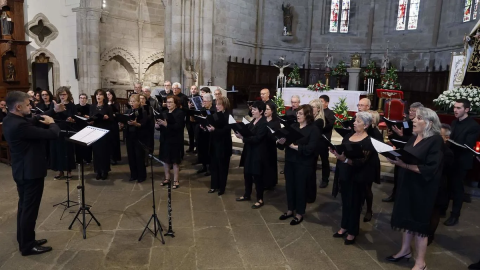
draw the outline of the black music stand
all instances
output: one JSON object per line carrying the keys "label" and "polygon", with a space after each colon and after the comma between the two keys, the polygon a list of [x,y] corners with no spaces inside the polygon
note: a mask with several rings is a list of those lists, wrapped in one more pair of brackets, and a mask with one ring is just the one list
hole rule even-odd
{"label": "black music stand", "polygon": [[[52,206],[55,207],[60,205],[64,206],[64,209],[60,218],[61,221],[65,212],[68,208],[73,207],[79,205],[79,203],[74,201],[70,200],[69,187],[69,179],[68,176],[66,181],[67,187],[67,200],[56,204]],[[61,133],[65,133],[67,137],[65,137],[65,141],[64,139],[65,144],[68,144],[68,135],[71,134],[76,134],[77,132],[75,131],[61,130]],[[67,145],[66,146],[66,153],[67,165],[68,163],[68,156],[69,152],[68,149],[68,145]],[[71,211],[71,213],[74,213],[74,211]]]}
{"label": "black music stand", "polygon": [[[141,241],[144,235],[147,230],[148,229],[155,237],[156,238],[158,233],[161,237],[161,240],[162,244],[166,244],[162,233],[163,229],[157,215],[156,210],[155,189],[154,187],[153,160],[157,161],[159,163],[164,164],[163,162],[155,157],[154,157],[152,153],[150,153],[151,149],[141,142],[139,140],[138,142],[145,151],[147,151],[148,155],[150,158],[151,179],[152,195],[152,203],[153,213],[146,225],[141,235],[137,241]],[[153,221],[153,227],[154,227],[153,231],[149,228],[149,224]]]}
{"label": "black music stand", "polygon": [[[82,226],[83,238],[86,239],[86,230],[92,219],[95,221],[98,226],[101,226],[98,221],[90,210],[90,206],[85,204],[85,194],[84,171],[84,162],[82,158],[80,165],[81,165],[81,186],[76,188],[81,190],[81,204],[77,213],[68,228],[70,230],[77,219]],[[89,146],[95,142],[88,144],[84,142],[69,138],[67,139],[74,143],[85,147]],[[86,216],[87,214],[91,216],[90,220],[87,223]],[[82,220],[80,220],[79,215],[82,214]],[[84,129],[90,128],[89,126]],[[79,133],[84,130],[77,132]]]}

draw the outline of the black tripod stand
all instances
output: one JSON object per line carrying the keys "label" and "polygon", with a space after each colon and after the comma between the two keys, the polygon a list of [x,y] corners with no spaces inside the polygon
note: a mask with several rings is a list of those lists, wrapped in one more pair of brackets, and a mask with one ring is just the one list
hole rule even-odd
{"label": "black tripod stand", "polygon": [[[147,229],[148,229],[156,238],[158,233],[161,237],[161,240],[162,244],[166,244],[162,233],[163,229],[157,215],[156,210],[155,189],[154,185],[153,166],[153,160],[154,160],[162,164],[164,163],[160,160],[156,158],[150,153],[149,148],[139,141],[138,141],[140,145],[144,148],[145,152],[146,150],[150,159],[151,178],[152,196],[152,203],[153,213],[151,217],[147,223],[138,241],[141,241]],[[152,221],[153,221],[153,231],[151,230],[149,226]]]}
{"label": "black tripod stand", "polygon": [[[53,207],[59,206],[60,205],[64,206],[64,209],[60,218],[60,220],[62,219],[65,212],[68,208],[73,207],[79,205],[77,202],[70,200],[69,178],[67,176],[66,180],[67,188],[67,200],[53,205]],[[65,133],[67,137],[65,139],[64,144],[65,142],[66,157],[67,167],[69,162],[68,141],[68,135],[71,134],[75,134],[78,132],[73,131],[61,130],[61,133]],[[74,211],[70,211],[70,213],[74,213]]]}

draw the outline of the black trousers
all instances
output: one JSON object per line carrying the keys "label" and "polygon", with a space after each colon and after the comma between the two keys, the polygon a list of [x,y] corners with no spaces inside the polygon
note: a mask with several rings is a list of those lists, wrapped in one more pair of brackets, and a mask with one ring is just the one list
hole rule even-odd
{"label": "black trousers", "polygon": [[[186,126],[189,138],[189,150],[191,150],[193,151],[196,146],[196,138],[195,129],[196,123],[194,122],[190,122],[189,119],[187,119],[186,124]],[[189,118],[188,116],[187,118]]]}
{"label": "black trousers", "polygon": [[350,181],[340,181],[341,188],[342,206],[342,213],[341,228],[346,229],[349,234],[355,236],[359,234],[360,221],[360,217],[367,187],[368,183],[362,183]]}
{"label": "black trousers", "polygon": [[255,183],[255,187],[256,191],[257,201],[262,200],[263,202],[264,185],[263,176],[261,175],[256,175],[244,173],[245,186],[245,190],[244,197],[246,198],[250,198],[251,196],[253,183]]}
{"label": "black trousers", "polygon": [[126,139],[126,144],[128,159],[128,161],[132,179],[145,180],[147,175],[146,176],[146,171],[145,160],[146,154],[144,149],[139,143],[137,138],[133,137],[134,138],[128,137]]}
{"label": "black trousers", "polygon": [[19,248],[22,253],[27,252],[35,246],[35,228],[44,187],[44,178],[40,178],[38,179],[24,180],[24,184],[17,184],[17,189],[19,197],[17,219],[17,240],[19,244]]}
{"label": "black trousers", "polygon": [[294,211],[298,214],[303,215],[305,214],[306,202],[307,195],[306,192],[307,183],[312,173],[312,169],[311,165],[306,165],[304,164],[286,161],[285,163],[284,172],[286,183],[287,202],[289,211]]}
{"label": "black trousers", "polygon": [[318,159],[318,155],[313,162],[311,169],[311,176],[307,179],[306,184],[306,202],[309,203],[314,203],[316,199],[317,191],[317,185],[316,172]]}
{"label": "black trousers", "polygon": [[211,189],[218,189],[218,190],[223,192],[225,191],[229,168],[230,161],[230,157],[225,157],[221,158],[212,158],[213,161],[212,161],[210,165],[211,181]]}
{"label": "black trousers", "polygon": [[319,151],[319,153],[322,165],[322,182],[326,182],[327,183],[329,182],[330,170],[329,156],[329,152],[328,148],[324,147],[326,148],[321,147],[323,148]]}
{"label": "black trousers", "polygon": [[464,196],[464,181],[466,177],[468,170],[458,168],[454,173],[453,177],[449,177],[448,189],[450,192],[450,197],[453,200],[452,207],[451,215],[454,217],[459,217],[462,208]]}

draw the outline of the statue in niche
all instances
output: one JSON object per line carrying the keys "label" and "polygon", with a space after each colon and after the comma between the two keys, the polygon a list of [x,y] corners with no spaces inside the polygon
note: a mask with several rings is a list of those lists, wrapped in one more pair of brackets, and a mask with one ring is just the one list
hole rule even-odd
{"label": "statue in niche", "polygon": [[12,35],[13,28],[13,24],[9,11],[3,11],[0,17],[1,21],[2,29],[2,35]]}
{"label": "statue in niche", "polygon": [[289,3],[285,5],[283,3],[282,5],[283,15],[284,27],[284,31],[283,35],[286,36],[292,36],[292,32],[293,16],[293,8]]}
{"label": "statue in niche", "polygon": [[184,83],[185,83],[185,87],[190,87],[194,85],[198,86],[198,73],[193,70],[192,69],[192,65],[188,65],[188,66],[187,70],[184,70],[184,74],[185,78]]}
{"label": "statue in niche", "polygon": [[0,8],[2,8],[7,5],[7,0],[0,0]]}
{"label": "statue in niche", "polygon": [[387,53],[385,53],[382,60],[381,70],[381,74],[385,74],[388,68],[389,62],[389,58]]}
{"label": "statue in niche", "polygon": [[7,81],[14,81],[15,79],[15,68],[13,64],[11,63],[13,62],[9,62],[9,64],[7,66]]}

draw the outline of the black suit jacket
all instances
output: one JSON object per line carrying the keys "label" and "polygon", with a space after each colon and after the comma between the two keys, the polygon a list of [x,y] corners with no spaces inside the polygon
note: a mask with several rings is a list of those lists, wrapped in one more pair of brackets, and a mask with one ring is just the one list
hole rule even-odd
{"label": "black suit jacket", "polygon": [[[468,117],[461,121],[457,119],[452,122],[452,131],[450,137],[452,140],[462,145],[466,144],[470,147],[474,147],[476,141],[480,134],[480,126],[472,117]],[[468,149],[464,149],[451,144],[451,148],[455,156],[455,167],[461,169],[465,169],[467,170],[472,168],[473,155]]]}
{"label": "black suit jacket", "polygon": [[51,140],[59,138],[60,128],[55,124],[48,125],[48,128],[41,127],[39,123],[34,119],[30,119],[10,113],[4,118],[3,125],[3,130],[5,138],[8,143],[11,152],[12,172],[14,180],[19,184],[23,184],[31,180],[45,177],[47,174],[46,149],[44,140]]}
{"label": "black suit jacket", "polygon": [[330,141],[332,134],[332,129],[333,131],[335,121],[334,112],[328,108],[327,108],[325,109],[324,110],[325,122],[325,126],[323,129],[323,133]]}
{"label": "black suit jacket", "polygon": [[240,165],[244,167],[244,173],[249,174],[258,175],[262,175],[264,168],[263,169],[264,159],[266,154],[267,148],[268,130],[267,125],[268,123],[265,117],[262,117],[254,126],[254,120],[247,126],[253,134],[253,136],[243,138],[244,148],[241,156]]}

